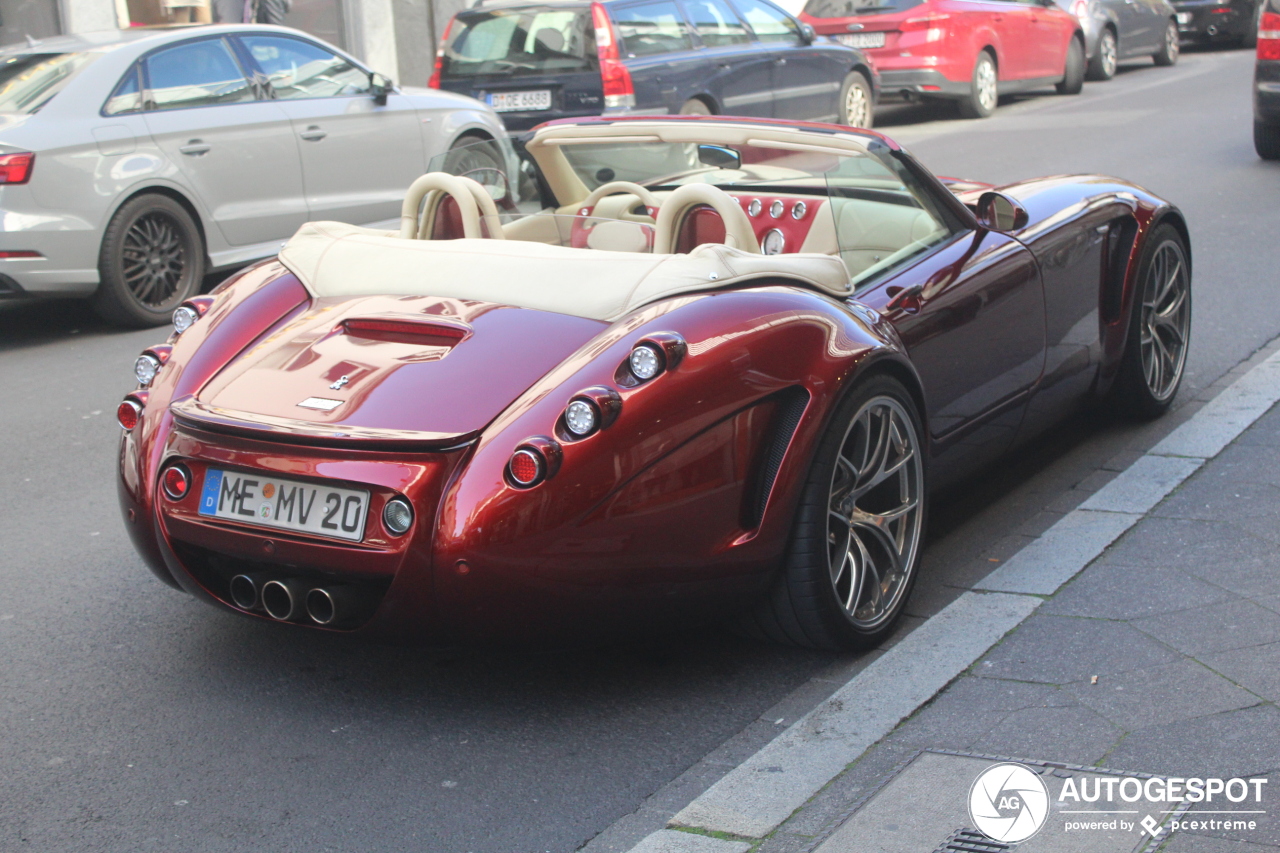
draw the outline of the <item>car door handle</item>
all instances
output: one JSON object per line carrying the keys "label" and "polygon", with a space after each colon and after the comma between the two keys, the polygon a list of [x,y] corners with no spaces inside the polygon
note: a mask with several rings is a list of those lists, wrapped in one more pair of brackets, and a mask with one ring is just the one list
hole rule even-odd
{"label": "car door handle", "polygon": [[897,291],[886,304],[886,309],[901,308],[910,313],[914,313],[920,311],[923,286],[916,284]]}
{"label": "car door handle", "polygon": [[775,64],[779,66],[786,66],[787,62],[786,58],[775,58]]}
{"label": "car door handle", "polygon": [[179,150],[182,154],[190,156],[201,156],[207,153],[211,150],[211,146],[198,139],[192,139],[185,145],[180,147]]}
{"label": "car door handle", "polygon": [[732,63],[725,62],[727,63],[718,63],[717,68],[721,70],[729,70],[733,67]]}
{"label": "car door handle", "polygon": [[317,126],[310,126],[299,134],[301,138],[307,141],[320,141],[327,137],[328,133]]}

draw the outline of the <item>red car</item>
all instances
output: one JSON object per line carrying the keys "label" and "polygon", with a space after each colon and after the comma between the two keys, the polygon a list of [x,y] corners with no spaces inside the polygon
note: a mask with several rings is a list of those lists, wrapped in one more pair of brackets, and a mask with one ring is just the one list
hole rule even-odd
{"label": "red car", "polygon": [[712,613],[742,613],[766,637],[826,649],[875,646],[894,628],[918,572],[928,490],[962,478],[1096,397],[1144,418],[1166,411],[1182,378],[1190,325],[1190,252],[1185,220],[1175,207],[1132,184],[1102,176],[1052,177],[1002,187],[941,182],[890,140],[871,131],[797,122],[692,116],[570,120],[543,125],[523,140],[521,166],[500,142],[470,156],[448,155],[466,175],[429,172],[408,191],[399,234],[331,222],[306,224],[279,254],[176,310],[169,342],[146,350],[134,366],[139,385],[120,405],[119,493],[126,526],[141,556],[159,578],[221,608],[254,618],[367,635],[466,640],[525,637]]}
{"label": "red car", "polygon": [[955,100],[964,117],[975,118],[990,116],[997,106],[998,96],[1054,85],[1061,94],[1078,94],[1082,88],[1086,67],[1084,35],[1076,18],[1058,7],[1053,0],[891,0],[881,3],[852,0],[811,0],[800,17],[820,34],[829,35],[844,44],[862,49],[879,69],[884,96],[899,94],[909,98],[939,98]]}

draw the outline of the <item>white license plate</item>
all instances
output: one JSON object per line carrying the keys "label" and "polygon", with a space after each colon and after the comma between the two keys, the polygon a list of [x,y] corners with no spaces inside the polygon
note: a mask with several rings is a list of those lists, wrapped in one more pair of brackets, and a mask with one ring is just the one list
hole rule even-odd
{"label": "white license plate", "polygon": [[862,33],[840,34],[835,37],[837,41],[847,46],[857,48],[877,48],[885,46],[885,32],[871,32],[869,33]]}
{"label": "white license plate", "polygon": [[1193,14],[1189,12],[1181,12],[1176,15],[1177,22],[1180,24],[1190,24],[1193,18]]}
{"label": "white license plate", "polygon": [[486,100],[496,112],[530,110],[547,110],[551,108],[551,92],[547,90],[489,93]]}
{"label": "white license plate", "polygon": [[257,474],[247,474],[210,468],[206,470],[198,511],[200,515],[237,521],[258,526],[302,532],[351,541],[362,540],[369,501],[368,491],[309,484]]}

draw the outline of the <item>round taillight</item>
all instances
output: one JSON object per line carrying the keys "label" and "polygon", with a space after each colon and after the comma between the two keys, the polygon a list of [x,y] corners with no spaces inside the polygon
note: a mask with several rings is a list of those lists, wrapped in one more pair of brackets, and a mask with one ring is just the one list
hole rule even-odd
{"label": "round taillight", "polygon": [[184,465],[176,464],[167,468],[162,475],[162,484],[165,494],[172,500],[181,500],[189,492],[191,477]]}
{"label": "round taillight", "polygon": [[140,419],[142,408],[136,401],[129,399],[125,399],[119,406],[117,410],[117,418],[121,427],[127,431],[132,431],[137,425]]}
{"label": "round taillight", "polygon": [[162,365],[159,359],[150,354],[144,354],[135,361],[134,371],[137,381],[143,387],[148,387],[154,380]]}
{"label": "round taillight", "polygon": [[508,464],[508,471],[511,481],[517,485],[526,488],[531,487],[541,482],[545,475],[546,466],[543,457],[535,450],[528,448],[521,448],[514,453]]}
{"label": "round taillight", "polygon": [[193,308],[187,305],[183,305],[174,310],[172,317],[172,321],[175,332],[180,335],[193,325],[200,317],[199,313]]}
{"label": "round taillight", "polygon": [[664,363],[664,358],[656,347],[645,344],[641,344],[633,349],[629,357],[629,368],[634,377],[642,381],[646,381],[653,378],[663,371]]}
{"label": "round taillight", "polygon": [[413,522],[413,511],[411,506],[405,499],[395,498],[385,503],[382,515],[383,526],[392,535],[399,536],[408,531]]}

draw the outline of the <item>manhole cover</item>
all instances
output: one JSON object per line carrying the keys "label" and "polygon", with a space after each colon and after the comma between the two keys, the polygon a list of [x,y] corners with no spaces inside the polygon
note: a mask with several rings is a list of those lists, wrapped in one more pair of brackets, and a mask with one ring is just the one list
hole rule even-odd
{"label": "manhole cover", "polygon": [[[1137,803],[1121,807],[1058,799],[1068,779],[1077,791],[1083,784],[1096,791],[1101,779],[1114,786],[1121,777],[1148,779],[1150,775],[1015,759],[927,750],[919,753],[842,819],[835,828],[811,848],[812,853],[993,853],[1135,853],[1155,847],[1168,836],[1161,828],[1157,843],[1143,828],[1144,817],[1163,824],[1171,815],[1156,804]],[[1034,835],[1015,844],[1018,832],[1009,830],[1009,837],[996,841],[977,828],[968,806],[976,780],[998,765],[1023,764],[1035,778],[1016,768],[1010,770],[1022,774],[1019,785],[1009,784],[1007,790],[1031,790],[1043,783],[1034,822],[1042,826]],[[1017,801],[996,802],[1003,823],[996,826],[1014,827],[1019,807]]]}

